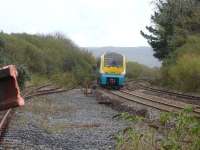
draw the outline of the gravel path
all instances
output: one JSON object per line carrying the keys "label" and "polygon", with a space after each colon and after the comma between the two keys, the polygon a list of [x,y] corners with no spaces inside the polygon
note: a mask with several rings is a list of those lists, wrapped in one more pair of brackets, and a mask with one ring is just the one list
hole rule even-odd
{"label": "gravel path", "polygon": [[55,149],[78,150],[101,150],[114,149],[115,141],[114,136],[121,130],[128,126],[127,122],[117,119],[112,119],[118,112],[104,105],[101,105],[97,103],[94,97],[85,97],[78,88],[77,89],[64,93],[51,95],[33,99],[31,101],[27,102],[25,107],[16,110],[14,117],[11,122],[8,132],[6,133],[4,142],[1,146],[2,149],[43,149]]}

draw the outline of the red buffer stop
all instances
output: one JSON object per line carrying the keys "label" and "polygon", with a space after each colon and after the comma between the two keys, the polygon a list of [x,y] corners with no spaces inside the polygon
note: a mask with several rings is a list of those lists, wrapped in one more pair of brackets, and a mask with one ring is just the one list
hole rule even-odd
{"label": "red buffer stop", "polygon": [[17,71],[15,66],[13,65],[8,65],[10,66],[6,66],[0,69],[0,110],[4,110],[15,107],[22,106],[24,105],[24,100],[20,94],[20,91],[17,80]]}

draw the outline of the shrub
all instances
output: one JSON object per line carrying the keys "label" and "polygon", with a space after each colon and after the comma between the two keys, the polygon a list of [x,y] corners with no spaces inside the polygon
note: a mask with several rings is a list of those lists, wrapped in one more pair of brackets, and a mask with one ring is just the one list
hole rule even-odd
{"label": "shrub", "polygon": [[133,79],[138,80],[136,79],[141,79],[152,80],[150,81],[157,79],[159,75],[159,69],[155,68],[150,68],[144,65],[136,63],[137,62],[128,62],[127,65],[127,74],[126,74],[128,79]]}
{"label": "shrub", "polygon": [[25,87],[26,80],[27,81],[31,79],[30,77],[30,74],[27,68],[28,67],[26,67],[23,65],[18,65],[17,68],[18,73],[18,77],[17,78],[20,89],[23,90]]}
{"label": "shrub", "polygon": [[190,92],[190,91],[194,92],[200,90],[200,43],[200,37],[196,35],[197,36],[191,36],[187,38],[187,42],[181,47],[179,48],[164,61],[161,70],[162,78],[161,76],[161,81],[163,84],[173,88],[176,89]]}
{"label": "shrub", "polygon": [[171,82],[173,87],[174,87],[177,89],[183,90],[186,91],[196,91],[200,89],[200,55],[188,54],[184,54],[186,55],[182,55],[177,61],[177,64],[169,68],[169,78],[174,82]]}

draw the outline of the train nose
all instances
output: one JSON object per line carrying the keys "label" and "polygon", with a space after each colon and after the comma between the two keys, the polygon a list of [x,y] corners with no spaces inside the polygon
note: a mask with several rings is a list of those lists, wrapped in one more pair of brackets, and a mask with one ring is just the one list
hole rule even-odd
{"label": "train nose", "polygon": [[24,99],[21,97],[19,87],[17,81],[17,71],[14,65],[10,65],[5,67],[4,66],[1,70],[0,68],[0,110],[5,110],[13,107],[22,106],[24,105]]}

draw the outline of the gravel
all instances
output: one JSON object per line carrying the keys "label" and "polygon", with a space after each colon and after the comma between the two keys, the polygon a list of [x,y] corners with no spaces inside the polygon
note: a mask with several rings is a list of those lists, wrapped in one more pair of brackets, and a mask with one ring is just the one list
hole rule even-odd
{"label": "gravel", "polygon": [[10,123],[8,131],[5,135],[5,138],[1,146],[0,145],[1,149],[46,149],[56,149],[79,150],[100,150],[115,149],[115,135],[120,131],[127,127],[128,127],[128,123],[122,120],[118,119],[113,119],[113,116],[115,116],[119,113],[106,105],[101,105],[96,102],[95,97],[85,97],[79,89],[75,89],[68,92],[50,95],[49,96],[39,97],[27,102],[25,107],[16,110],[13,118]]}

